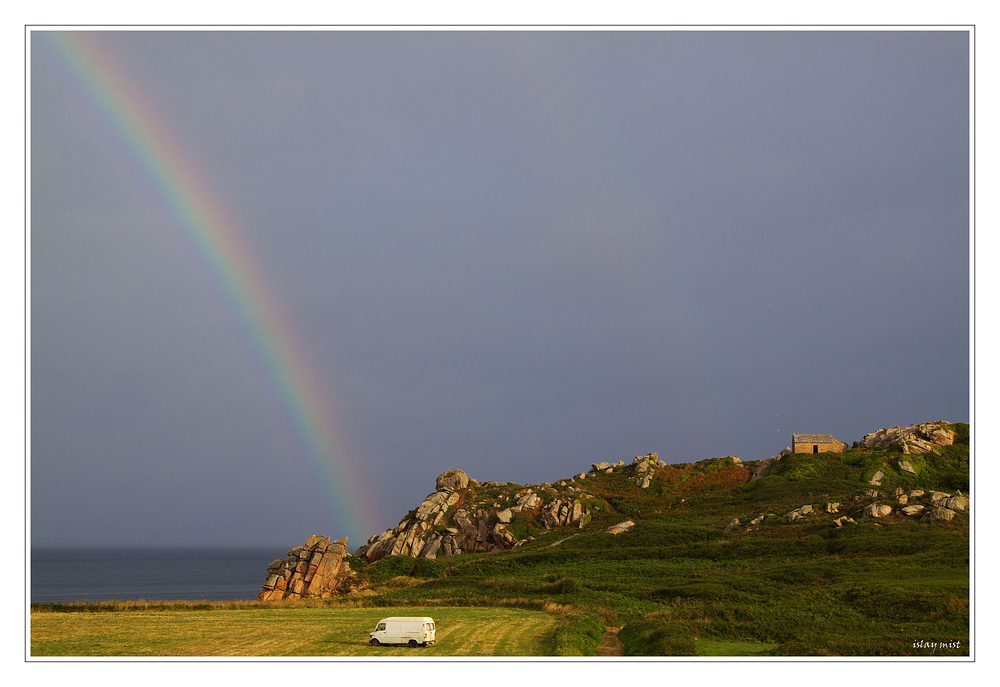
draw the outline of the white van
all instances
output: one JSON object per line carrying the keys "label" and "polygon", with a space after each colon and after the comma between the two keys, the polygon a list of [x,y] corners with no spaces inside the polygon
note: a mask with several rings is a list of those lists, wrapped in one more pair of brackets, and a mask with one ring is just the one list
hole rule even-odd
{"label": "white van", "polygon": [[433,645],[436,641],[436,630],[434,620],[429,617],[388,617],[380,620],[375,628],[370,634],[369,643],[374,646],[382,644],[407,644],[411,647]]}

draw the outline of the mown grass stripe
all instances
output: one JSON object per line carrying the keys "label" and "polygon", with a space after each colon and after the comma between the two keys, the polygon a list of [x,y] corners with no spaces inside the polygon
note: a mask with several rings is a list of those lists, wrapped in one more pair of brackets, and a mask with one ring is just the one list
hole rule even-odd
{"label": "mown grass stripe", "polygon": [[[541,612],[483,608],[439,609],[360,609],[350,612],[311,608],[292,608],[260,613],[247,610],[211,611],[108,612],[86,613],[31,613],[31,648],[33,656],[454,656],[543,655],[545,630],[529,632],[518,638],[514,649],[501,649],[503,637],[514,637],[518,629],[554,626],[554,616]],[[415,650],[405,647],[370,647],[366,637],[378,618],[390,615],[431,615],[438,620],[438,644]]]}

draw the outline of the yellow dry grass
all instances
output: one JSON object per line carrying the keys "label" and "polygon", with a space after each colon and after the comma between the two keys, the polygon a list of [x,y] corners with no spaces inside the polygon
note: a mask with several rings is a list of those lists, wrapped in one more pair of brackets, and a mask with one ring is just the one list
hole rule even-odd
{"label": "yellow dry grass", "polygon": [[[550,654],[559,618],[556,614],[512,608],[377,608],[285,607],[263,604],[258,607],[241,609],[178,610],[174,609],[59,613],[55,612],[35,612],[31,614],[31,656],[127,656],[131,657],[286,656],[426,657],[441,656],[534,656]],[[368,633],[380,618],[395,615],[434,617],[437,625],[437,645],[417,648],[367,645]]]}

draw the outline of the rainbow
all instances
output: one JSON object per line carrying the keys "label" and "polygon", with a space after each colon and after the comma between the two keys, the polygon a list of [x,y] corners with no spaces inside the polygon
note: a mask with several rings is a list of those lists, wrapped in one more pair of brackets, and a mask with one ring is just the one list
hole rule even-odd
{"label": "rainbow", "polygon": [[155,191],[168,205],[181,232],[197,254],[263,365],[273,390],[294,424],[311,472],[320,478],[333,522],[316,528],[335,527],[338,532],[324,532],[336,539],[348,535],[353,549],[376,530],[379,519],[375,506],[338,417],[336,405],[318,382],[321,378],[298,338],[265,274],[227,205],[215,193],[185,152],[185,147],[160,120],[154,107],[133,84],[114,55],[94,33],[81,31],[33,32],[54,51],[104,121],[129,148]]}

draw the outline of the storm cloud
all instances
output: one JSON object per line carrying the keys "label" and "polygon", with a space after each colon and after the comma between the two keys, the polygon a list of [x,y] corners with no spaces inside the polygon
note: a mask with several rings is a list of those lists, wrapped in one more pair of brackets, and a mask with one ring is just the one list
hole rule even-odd
{"label": "storm cloud", "polygon": [[[789,444],[791,432],[828,432],[849,443],[878,428],[932,420],[969,421],[969,38],[968,31],[654,31],[116,31],[92,36],[198,166],[206,191],[228,208],[323,389],[336,405],[338,431],[359,484],[329,484],[304,457],[298,429],[205,261],[185,240],[176,215],[113,124],[89,99],[72,72],[36,33],[31,39],[31,378],[31,536],[33,544],[297,544],[312,534],[350,536],[352,549],[417,506],[443,470],[459,467],[475,479],[539,483],[651,451],[674,463],[734,454],[748,461],[771,457]],[[371,531],[348,531],[331,502],[354,488],[372,508]]]}

